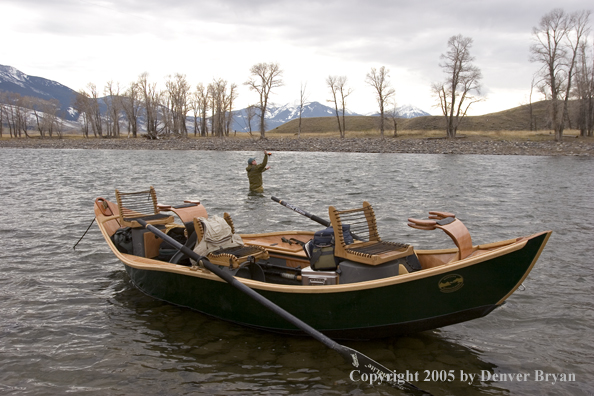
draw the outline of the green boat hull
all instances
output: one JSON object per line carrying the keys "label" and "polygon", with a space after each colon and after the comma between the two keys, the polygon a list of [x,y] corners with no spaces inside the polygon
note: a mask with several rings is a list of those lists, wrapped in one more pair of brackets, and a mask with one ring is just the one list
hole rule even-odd
{"label": "green boat hull", "polygon": [[[420,274],[405,281],[389,282],[397,276],[378,282],[373,281],[347,287],[328,287],[310,292],[311,287],[296,292],[296,286],[275,290],[265,287],[253,287],[263,296],[328,336],[338,339],[364,339],[381,338],[423,331],[483,317],[504,303],[505,299],[518,288],[531,270],[551,233],[542,233],[530,237],[522,248],[504,254],[479,260],[465,266],[446,265],[435,271],[428,271],[426,275]],[[136,287],[147,295],[177,305],[187,307],[217,318],[242,325],[280,333],[299,334],[299,330],[258,303],[223,281],[156,269],[138,268],[123,261],[127,272]]]}

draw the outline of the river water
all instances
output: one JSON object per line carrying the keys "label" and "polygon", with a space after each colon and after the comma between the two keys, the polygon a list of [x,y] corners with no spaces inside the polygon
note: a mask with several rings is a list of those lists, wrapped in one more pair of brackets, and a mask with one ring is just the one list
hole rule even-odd
{"label": "river water", "polygon": [[[154,185],[161,203],[177,204],[184,199],[200,199],[211,214],[231,213],[238,233],[298,229],[318,230],[322,227],[269,199],[272,194],[325,219],[329,204],[341,208],[358,207],[364,199],[373,204],[383,239],[408,243],[422,249],[452,247],[444,233],[415,230],[406,226],[407,217],[424,218],[430,209],[454,212],[468,227],[476,245],[552,229],[554,233],[522,289],[513,294],[505,305],[484,318],[410,336],[366,342],[344,342],[391,369],[417,376],[412,382],[435,395],[594,395],[593,279],[594,227],[589,219],[594,211],[594,159],[581,157],[312,153],[276,152],[269,158],[272,169],[264,174],[265,196],[249,196],[245,169],[248,157],[262,154],[251,152],[58,150],[0,149],[0,319],[0,395],[48,395],[72,393],[86,395],[278,395],[403,394],[399,389],[351,381],[349,366],[335,353],[312,339],[271,334],[230,324],[147,297],[133,287],[121,263],[111,254],[95,224],[74,251],[73,247],[93,218],[92,203],[97,196],[114,199],[114,188],[129,192]],[[444,381],[439,378],[441,372],[454,374]],[[397,307],[397,302],[385,301],[386,307]]]}

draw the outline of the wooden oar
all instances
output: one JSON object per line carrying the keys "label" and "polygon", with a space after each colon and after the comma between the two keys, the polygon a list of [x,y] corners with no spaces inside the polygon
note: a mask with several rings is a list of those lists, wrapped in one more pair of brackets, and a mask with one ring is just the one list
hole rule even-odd
{"label": "wooden oar", "polygon": [[353,349],[340,344],[336,342],[274,303],[261,295],[238,280],[234,276],[211,263],[204,257],[199,255],[192,250],[170,237],[152,225],[148,224],[143,219],[136,219],[137,222],[150,231],[194,260],[200,263],[208,270],[270,310],[328,347],[336,351],[349,363],[354,367],[354,371],[358,370],[357,374],[359,378],[366,373],[369,383],[387,382],[400,389],[431,395],[412,384],[397,378],[396,371],[392,371],[363,354]]}

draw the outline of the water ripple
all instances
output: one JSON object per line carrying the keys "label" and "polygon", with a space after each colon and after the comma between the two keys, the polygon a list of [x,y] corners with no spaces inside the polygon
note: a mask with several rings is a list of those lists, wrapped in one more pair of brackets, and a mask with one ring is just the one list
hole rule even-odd
{"label": "water ripple", "polygon": [[0,330],[0,393],[37,395],[71,393],[92,395],[301,394],[400,394],[392,388],[353,384],[348,377],[350,369],[338,355],[308,338],[291,338],[243,328],[149,298],[134,288],[123,268],[110,253],[95,225],[75,250],[71,249],[93,219],[92,202],[97,197],[113,198],[113,189],[132,190],[155,186],[161,203],[177,203],[184,199],[200,199],[212,214],[231,213],[238,232],[260,232],[290,228],[316,231],[321,226],[271,201],[268,196],[275,195],[325,219],[330,204],[342,209],[359,206],[364,199],[374,205],[383,239],[409,242],[420,248],[451,247],[451,241],[440,233],[416,231],[406,226],[407,217],[425,217],[429,209],[455,212],[470,229],[474,243],[485,243],[551,229],[555,231],[523,290],[514,294],[503,307],[482,319],[406,337],[348,344],[391,368],[410,371],[451,370],[468,372],[532,373],[536,370],[555,373],[575,373],[577,381],[552,385],[546,381],[508,382],[487,380],[470,385],[462,382],[423,382],[418,385],[435,394],[593,394],[594,370],[589,353],[594,347],[594,340],[589,336],[593,315],[592,230],[586,215],[594,211],[593,161],[587,158],[551,157],[314,153],[275,153],[271,158],[272,169],[264,175],[266,197],[248,196],[244,165],[253,152],[33,150],[0,149],[0,168],[7,170],[0,179],[0,198],[5,210],[0,211],[1,264],[0,289],[2,323]]}

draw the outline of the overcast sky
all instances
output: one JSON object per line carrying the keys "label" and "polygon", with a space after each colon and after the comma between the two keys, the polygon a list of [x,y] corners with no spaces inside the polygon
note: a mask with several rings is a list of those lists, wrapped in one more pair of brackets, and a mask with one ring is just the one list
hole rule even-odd
{"label": "overcast sky", "polygon": [[441,54],[446,52],[448,37],[459,34],[472,38],[474,42],[471,52],[483,74],[483,90],[486,100],[472,108],[472,114],[479,115],[512,108],[527,101],[532,75],[539,66],[529,62],[529,48],[532,38],[532,29],[544,14],[559,6],[568,12],[594,8],[591,0],[529,0],[424,1],[368,0],[364,1],[210,0],[0,0],[0,64],[12,66],[29,75],[52,79],[78,91],[93,82],[101,92],[107,81],[118,82],[123,87],[136,80],[141,73],[148,72],[149,80],[162,85],[168,75],[183,73],[193,86],[201,82],[206,85],[215,77],[240,86],[236,109],[257,101],[256,94],[242,84],[248,80],[250,66],[263,62],[277,62],[283,71],[284,86],[276,89],[271,100],[278,105],[298,102],[301,83],[306,83],[308,100],[324,103],[331,97],[324,80],[330,75],[347,76],[347,84],[354,91],[347,99],[348,109],[360,113],[377,111],[373,88],[365,84],[365,76],[372,68],[384,66],[389,70],[398,105],[410,104],[433,114],[439,114],[429,88],[431,83],[445,79],[439,64]]}

